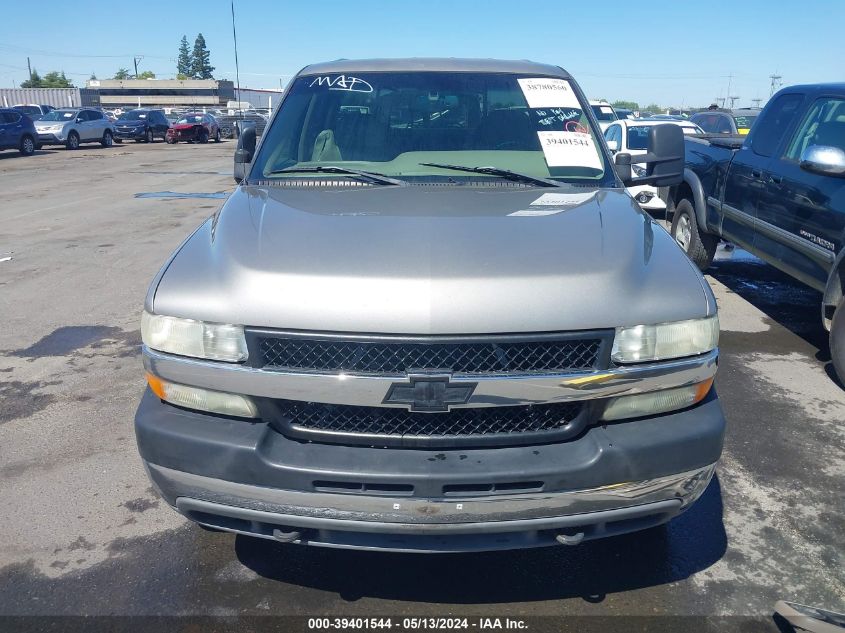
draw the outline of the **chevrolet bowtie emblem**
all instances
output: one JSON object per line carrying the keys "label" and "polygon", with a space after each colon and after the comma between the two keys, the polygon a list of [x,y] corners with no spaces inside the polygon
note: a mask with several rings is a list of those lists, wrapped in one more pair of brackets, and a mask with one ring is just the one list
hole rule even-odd
{"label": "chevrolet bowtie emblem", "polygon": [[478,383],[461,382],[453,383],[449,375],[437,374],[410,374],[408,382],[398,382],[391,385],[383,402],[385,404],[397,404],[406,405],[410,412],[448,412],[451,405],[466,404]]}

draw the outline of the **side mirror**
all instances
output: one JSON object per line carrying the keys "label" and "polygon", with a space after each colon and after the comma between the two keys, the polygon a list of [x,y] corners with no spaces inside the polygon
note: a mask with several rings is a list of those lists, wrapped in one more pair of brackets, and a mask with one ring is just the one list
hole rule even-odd
{"label": "side mirror", "polygon": [[614,140],[607,140],[606,143],[608,147],[609,150],[614,153],[619,151],[619,145],[618,141]]}
{"label": "side mirror", "polygon": [[638,178],[632,178],[630,167],[632,157],[628,154],[617,154],[615,162],[617,167],[617,172],[626,187],[644,184],[654,185],[658,187],[673,186],[683,182],[684,159],[684,133],[678,125],[670,124],[652,125],[649,131],[648,149],[646,154],[635,156],[634,161],[638,164],[647,164],[646,175]]}
{"label": "side mirror", "polygon": [[245,179],[247,171],[255,152],[256,144],[256,130],[255,126],[249,126],[244,128],[238,138],[237,148],[234,155],[234,180],[238,183]]}
{"label": "side mirror", "polygon": [[802,152],[800,159],[800,167],[805,170],[816,174],[839,177],[845,177],[845,151],[839,148],[831,146],[815,145],[811,145]]}

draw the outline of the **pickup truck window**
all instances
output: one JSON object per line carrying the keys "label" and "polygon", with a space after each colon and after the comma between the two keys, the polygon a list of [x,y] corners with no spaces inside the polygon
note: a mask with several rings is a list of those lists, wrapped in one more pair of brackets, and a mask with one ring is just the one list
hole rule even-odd
{"label": "pickup truck window", "polygon": [[766,157],[773,156],[781,140],[797,114],[804,97],[800,94],[783,94],[772,103],[767,106],[755,129],[751,144],[751,149],[755,154]]}
{"label": "pickup truck window", "polygon": [[804,150],[813,145],[833,146],[845,150],[845,100],[838,98],[823,98],[817,100],[811,107],[798,129],[785,154],[785,158],[789,160],[798,161]]}
{"label": "pickup truck window", "polygon": [[[411,71],[407,72],[366,72],[353,75],[301,76],[292,85],[263,140],[252,173],[262,179],[291,178],[293,173],[278,173],[291,167],[337,166],[404,178],[436,176],[477,181],[494,177],[462,174],[421,163],[435,163],[468,166],[492,166],[546,179],[602,182],[613,178],[613,170],[607,164],[585,109],[589,107],[573,94],[565,107],[530,108],[518,79],[528,78],[508,73]],[[559,145],[544,147],[538,133],[543,133],[544,142],[552,140]]]}

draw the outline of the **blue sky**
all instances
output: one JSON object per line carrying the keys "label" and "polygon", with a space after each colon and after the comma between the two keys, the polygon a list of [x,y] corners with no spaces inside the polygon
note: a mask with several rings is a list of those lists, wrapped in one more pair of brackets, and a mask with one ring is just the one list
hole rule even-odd
{"label": "blue sky", "polygon": [[[782,75],[785,84],[845,80],[842,62],[845,57],[845,3],[840,0],[733,0],[589,2],[502,0],[321,0],[308,2],[235,0],[242,87],[277,87],[305,64],[344,57],[462,56],[528,59],[561,65],[572,73],[591,98],[624,99],[664,105],[705,105],[729,92],[740,97],[738,106],[769,97],[771,73]],[[114,2],[42,0],[36,3],[13,2],[5,4],[0,52],[0,87],[9,87],[27,78],[26,56],[40,73],[62,69],[80,86],[92,72],[107,79],[120,67],[132,68],[132,55],[144,55],[138,70],[152,70],[160,77],[173,76],[179,41],[184,33],[191,44],[201,30],[210,49],[216,78],[235,78],[229,0]]]}

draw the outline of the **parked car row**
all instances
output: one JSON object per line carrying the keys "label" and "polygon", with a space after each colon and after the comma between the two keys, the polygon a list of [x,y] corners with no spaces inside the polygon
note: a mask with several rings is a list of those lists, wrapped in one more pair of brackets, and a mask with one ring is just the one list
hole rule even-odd
{"label": "parked car row", "polygon": [[18,149],[22,155],[30,155],[43,146],[62,145],[73,151],[86,143],[99,143],[104,147],[130,140],[151,143],[158,139],[174,144],[181,141],[203,143],[213,140],[220,143],[222,137],[220,125],[212,114],[194,112],[181,115],[171,122],[160,108],[140,108],[122,112],[115,121],[104,111],[93,108],[66,108],[54,109],[31,117],[18,106],[7,109],[0,109],[0,149]]}

